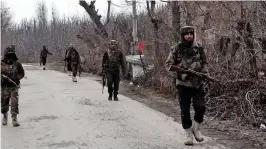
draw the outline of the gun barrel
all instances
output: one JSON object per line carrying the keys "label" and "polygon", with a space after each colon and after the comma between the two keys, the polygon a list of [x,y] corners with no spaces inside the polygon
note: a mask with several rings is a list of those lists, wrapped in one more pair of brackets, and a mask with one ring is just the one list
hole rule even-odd
{"label": "gun barrel", "polygon": [[199,72],[189,69],[188,70],[184,70],[195,75],[198,75],[196,76],[202,77],[211,81],[217,82],[218,81],[213,78],[203,73]]}
{"label": "gun barrel", "polygon": [[1,74],[3,77],[7,79],[17,87],[20,88],[20,86],[19,86],[11,79],[7,76],[3,74]]}

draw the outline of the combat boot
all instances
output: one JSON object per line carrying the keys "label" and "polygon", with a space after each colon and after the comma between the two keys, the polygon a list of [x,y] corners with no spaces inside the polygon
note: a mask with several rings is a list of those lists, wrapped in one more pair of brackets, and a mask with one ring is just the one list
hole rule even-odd
{"label": "combat boot", "polygon": [[110,102],[112,99],[112,94],[109,94],[108,99]]}
{"label": "combat boot", "polygon": [[201,142],[204,140],[204,139],[200,131],[200,123],[196,122],[195,120],[192,127],[192,132],[196,140],[196,141]]}
{"label": "combat boot", "polygon": [[189,129],[185,129],[185,140],[184,144],[187,145],[193,145],[193,137],[192,130],[190,127]]}
{"label": "combat boot", "polygon": [[3,116],[2,121],[2,125],[7,125],[8,119],[8,113],[4,113]]}
{"label": "combat boot", "polygon": [[14,127],[16,127],[20,126],[20,125],[17,120],[17,115],[12,115],[12,123]]}
{"label": "combat boot", "polygon": [[114,101],[118,101],[119,100],[116,94],[114,97]]}
{"label": "combat boot", "polygon": [[72,79],[73,82],[77,82],[77,78],[73,76]]}

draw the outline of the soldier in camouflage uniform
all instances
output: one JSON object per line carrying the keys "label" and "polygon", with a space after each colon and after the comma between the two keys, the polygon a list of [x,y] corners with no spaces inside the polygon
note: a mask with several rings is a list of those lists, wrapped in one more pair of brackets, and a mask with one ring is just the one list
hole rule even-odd
{"label": "soldier in camouflage uniform", "polygon": [[79,68],[80,66],[80,57],[78,51],[73,47],[75,46],[71,45],[70,46],[68,50],[66,58],[63,60],[66,60],[69,64],[70,62],[70,65],[72,73],[72,80],[73,82],[77,82],[77,78],[76,78],[78,70],[81,68]]}
{"label": "soldier in camouflage uniform", "polygon": [[[193,135],[198,142],[202,142],[204,139],[199,130],[200,122],[202,124],[205,111],[205,100],[204,98],[205,94],[203,90],[202,84],[202,80],[197,76],[190,74],[188,74],[178,70],[176,72],[172,72],[176,80],[176,86],[178,90],[181,113],[182,125],[186,132],[186,136],[185,145],[193,145]],[[198,72],[207,73],[207,69],[206,66],[207,62],[204,50],[200,44],[195,41],[195,32],[194,27],[190,26],[186,26],[181,28],[181,40],[179,43],[172,47],[166,62],[166,66],[169,71],[171,65],[178,66],[182,69],[191,69]],[[192,121],[190,117],[190,113],[191,97],[193,100],[193,105],[195,112],[194,118],[194,122],[192,125]]]}
{"label": "soldier in camouflage uniform", "polygon": [[[117,98],[119,88],[120,78],[120,65],[124,76],[126,71],[124,57],[123,53],[119,50],[118,49],[118,42],[115,40],[111,40],[109,49],[104,53],[103,58],[102,64],[103,74],[107,76],[107,81],[108,91],[109,95],[108,100],[112,100],[112,96],[114,95],[114,100],[117,101],[118,101],[118,96]],[[114,84],[114,89],[113,87]]]}
{"label": "soldier in camouflage uniform", "polygon": [[18,101],[19,101],[18,88],[21,79],[24,77],[25,73],[21,63],[19,62],[17,57],[15,53],[15,47],[16,46],[13,45],[6,47],[3,58],[1,61],[1,89],[2,87],[1,94],[1,112],[4,116],[3,115],[2,123],[3,125],[7,125],[8,119],[9,103],[11,102],[11,111],[12,123],[14,127],[20,126],[20,125],[17,120],[17,114],[19,114]]}
{"label": "soldier in camouflage uniform", "polygon": [[47,60],[47,56],[48,54],[51,55],[53,54],[49,52],[45,45],[43,45],[43,48],[40,55],[40,59],[43,65],[43,70],[47,69],[45,67]]}

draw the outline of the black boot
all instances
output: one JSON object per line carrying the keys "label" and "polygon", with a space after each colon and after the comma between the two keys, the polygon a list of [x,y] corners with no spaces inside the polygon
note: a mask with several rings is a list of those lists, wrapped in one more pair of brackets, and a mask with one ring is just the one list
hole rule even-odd
{"label": "black boot", "polygon": [[117,94],[115,94],[114,97],[114,101],[118,101],[119,100],[117,96]]}
{"label": "black boot", "polygon": [[111,101],[112,99],[112,94],[109,94],[108,100]]}

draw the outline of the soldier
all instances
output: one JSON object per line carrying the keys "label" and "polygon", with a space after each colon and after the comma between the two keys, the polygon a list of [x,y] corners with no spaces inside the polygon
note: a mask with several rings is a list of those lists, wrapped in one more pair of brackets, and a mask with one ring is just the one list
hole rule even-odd
{"label": "soldier", "polygon": [[75,47],[71,44],[68,50],[67,55],[65,59],[70,65],[72,72],[72,80],[73,82],[77,82],[77,78],[76,78],[78,70],[81,68],[79,68],[80,66],[80,57],[78,51],[74,48]]}
{"label": "soldier", "polygon": [[47,59],[47,54],[51,55],[53,54],[49,52],[45,45],[43,45],[43,48],[40,55],[40,59],[43,65],[43,70],[47,69],[45,67]]}
{"label": "soldier", "polygon": [[72,72],[71,68],[71,64],[69,60],[67,58],[68,52],[72,49],[70,48],[74,48],[73,47],[72,43],[69,48],[66,49],[65,58],[63,61],[66,61],[68,73],[69,76],[71,76],[71,72]]}
{"label": "soldier", "polygon": [[[111,40],[110,43],[109,49],[104,53],[102,63],[103,75],[106,75],[107,77],[107,81],[108,91],[109,95],[108,100],[112,100],[112,96],[114,92],[114,100],[117,101],[118,101],[118,96],[117,98],[119,88],[120,78],[120,65],[124,76],[125,74],[125,64],[124,57],[123,53],[119,50],[118,49],[118,42],[115,40]],[[113,87],[114,84],[114,89]]]}
{"label": "soldier", "polygon": [[15,53],[15,46],[13,45],[9,45],[5,50],[3,58],[1,61],[1,89],[2,87],[1,94],[1,112],[4,116],[3,115],[2,123],[3,125],[7,125],[8,119],[9,103],[10,101],[11,103],[11,111],[12,123],[14,127],[20,126],[20,125],[17,120],[17,114],[19,114],[18,103],[19,96],[18,93],[18,87],[20,84],[20,80],[24,77],[25,73],[21,63],[19,62],[17,57]]}
{"label": "soldier", "polygon": [[[172,47],[166,62],[166,66],[168,70],[172,66],[176,66],[181,69],[176,70],[176,74],[174,74],[176,81],[176,85],[178,92],[179,96],[179,100],[181,112],[182,125],[186,133],[186,139],[184,143],[186,145],[193,145],[193,135],[198,142],[202,142],[204,139],[200,131],[200,122],[202,124],[205,111],[205,100],[204,98],[205,94],[203,90],[202,80],[199,77],[192,74],[188,74],[179,70],[184,69],[191,69],[198,72],[207,73],[207,69],[206,66],[207,62],[204,50],[200,44],[196,42],[195,37],[195,32],[194,27],[190,26],[186,26],[181,28],[181,42]],[[190,112],[191,98],[193,98],[193,105],[195,112],[194,118],[194,122],[192,125],[192,121],[190,117]]]}

